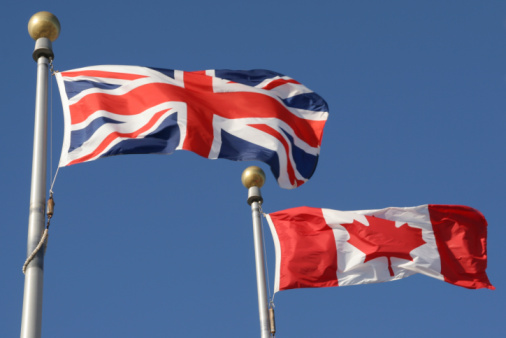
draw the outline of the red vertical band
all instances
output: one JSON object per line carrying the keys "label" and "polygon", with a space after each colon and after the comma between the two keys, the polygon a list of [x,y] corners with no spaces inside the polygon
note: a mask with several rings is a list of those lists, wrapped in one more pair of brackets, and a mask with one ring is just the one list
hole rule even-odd
{"label": "red vertical band", "polygon": [[487,258],[486,244],[487,236],[487,222],[483,215],[478,211],[470,207],[451,205],[429,205],[428,208],[441,260],[441,272],[447,282],[460,286],[468,288],[484,288],[495,289],[490,283],[486,274]]}
{"label": "red vertical band", "polygon": [[299,288],[325,287],[338,286],[337,273],[337,252],[335,238],[332,230],[326,223],[320,208],[299,207],[269,214],[276,229],[280,244],[281,253],[279,290]]}

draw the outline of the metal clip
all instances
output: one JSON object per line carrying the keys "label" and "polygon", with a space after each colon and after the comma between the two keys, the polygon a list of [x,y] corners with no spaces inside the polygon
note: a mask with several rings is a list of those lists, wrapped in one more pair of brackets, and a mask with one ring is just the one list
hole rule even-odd
{"label": "metal clip", "polygon": [[53,62],[53,57],[50,57],[49,60],[50,60],[49,64],[49,68],[52,76],[53,74],[53,76],[57,73],[58,73],[57,69],[55,72]]}
{"label": "metal clip", "polygon": [[274,336],[276,332],[275,319],[274,308],[271,306],[269,309],[269,313],[270,331],[273,336]]}
{"label": "metal clip", "polygon": [[54,213],[54,209],[55,203],[52,194],[51,194],[47,204],[47,215],[48,219],[51,219]]}

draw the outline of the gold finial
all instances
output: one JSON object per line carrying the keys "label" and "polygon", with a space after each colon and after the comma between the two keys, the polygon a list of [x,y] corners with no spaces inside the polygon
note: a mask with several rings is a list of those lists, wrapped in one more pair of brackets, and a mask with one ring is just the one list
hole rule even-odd
{"label": "gold finial", "polygon": [[49,12],[45,11],[41,11],[33,15],[30,19],[28,23],[28,31],[31,37],[35,40],[42,38],[47,38],[53,42],[58,38],[61,29],[59,21],[56,16]]}
{"label": "gold finial", "polygon": [[261,188],[264,184],[266,179],[265,174],[261,168],[257,166],[250,166],[243,171],[241,178],[241,180],[244,186],[249,189],[251,187],[255,186],[259,188]]}

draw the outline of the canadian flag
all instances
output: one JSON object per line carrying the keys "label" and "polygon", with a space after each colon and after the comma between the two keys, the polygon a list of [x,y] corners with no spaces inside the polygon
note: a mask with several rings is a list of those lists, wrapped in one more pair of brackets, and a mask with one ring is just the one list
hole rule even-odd
{"label": "canadian flag", "polygon": [[275,242],[276,260],[275,291],[299,288],[324,287],[364,284],[397,280],[418,273],[439,279],[455,285],[473,289],[482,288],[495,289],[490,283],[486,274],[487,258],[486,244],[487,234],[487,222],[480,212],[470,207],[451,205],[421,205],[423,206],[402,208],[393,207],[375,210],[343,211],[317,208],[301,207],[276,212],[266,215]]}

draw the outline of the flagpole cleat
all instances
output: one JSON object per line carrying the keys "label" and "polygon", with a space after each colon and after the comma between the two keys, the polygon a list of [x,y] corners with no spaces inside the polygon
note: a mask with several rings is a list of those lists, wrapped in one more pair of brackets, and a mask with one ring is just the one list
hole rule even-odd
{"label": "flagpole cleat", "polygon": [[46,11],[42,11],[33,15],[28,22],[28,31],[30,35],[36,42],[35,48],[32,56],[36,62],[40,56],[44,56],[53,59],[54,55],[52,49],[52,42],[58,38],[61,28],[60,23],[57,17],[51,13]]}

